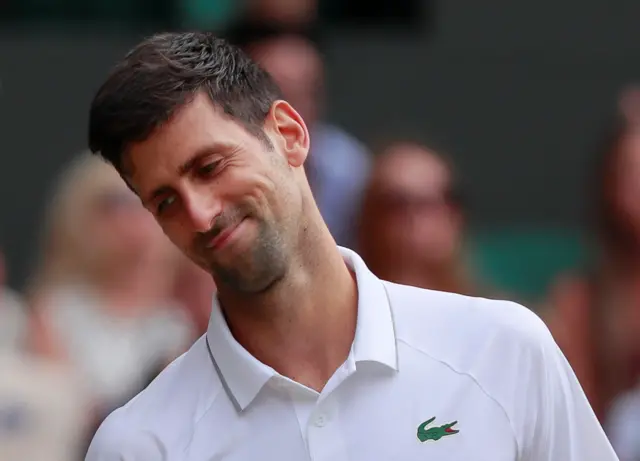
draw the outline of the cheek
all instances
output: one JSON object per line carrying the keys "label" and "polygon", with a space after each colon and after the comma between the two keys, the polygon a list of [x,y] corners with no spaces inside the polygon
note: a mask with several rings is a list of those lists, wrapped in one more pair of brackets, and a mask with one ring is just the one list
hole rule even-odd
{"label": "cheek", "polygon": [[230,206],[245,204],[253,210],[250,210],[264,216],[273,214],[279,216],[283,215],[287,203],[290,199],[291,192],[288,188],[291,181],[282,177],[270,175],[266,172],[257,172],[238,181],[238,187],[231,191],[225,198]]}
{"label": "cheek", "polygon": [[191,249],[194,236],[193,232],[188,230],[177,218],[159,223],[164,234],[172,244],[187,254],[191,254]]}

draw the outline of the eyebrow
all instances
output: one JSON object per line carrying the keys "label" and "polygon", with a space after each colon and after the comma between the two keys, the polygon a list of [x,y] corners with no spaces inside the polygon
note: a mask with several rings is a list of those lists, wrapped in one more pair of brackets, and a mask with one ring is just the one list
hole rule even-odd
{"label": "eyebrow", "polygon": [[[229,147],[225,144],[215,144],[203,147],[197,150],[191,157],[178,167],[178,173],[181,178],[194,169],[195,165],[204,158],[225,151]],[[148,201],[152,201],[165,194],[171,191],[171,187],[165,185],[157,188],[150,194]]]}

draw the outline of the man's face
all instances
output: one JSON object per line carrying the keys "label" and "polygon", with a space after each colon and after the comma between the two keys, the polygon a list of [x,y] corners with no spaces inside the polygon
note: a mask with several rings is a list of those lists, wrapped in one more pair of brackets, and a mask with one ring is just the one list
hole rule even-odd
{"label": "man's face", "polygon": [[148,210],[152,212],[170,240],[197,264],[211,272],[221,292],[224,288],[243,293],[255,293],[265,290],[285,275],[297,231],[301,206],[299,183],[302,166],[308,150],[308,135],[303,121],[287,103],[275,102],[265,122],[265,132],[272,146],[248,132],[243,125],[225,115],[213,105],[205,94],[199,94],[146,140],[131,146],[125,158],[125,174]]}

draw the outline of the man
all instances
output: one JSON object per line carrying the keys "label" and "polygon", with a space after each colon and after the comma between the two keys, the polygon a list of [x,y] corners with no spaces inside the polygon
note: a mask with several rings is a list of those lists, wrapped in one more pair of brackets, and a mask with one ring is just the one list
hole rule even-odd
{"label": "man", "polygon": [[324,120],[324,62],[317,45],[318,35],[315,30],[301,31],[281,26],[263,25],[254,22],[240,23],[228,33],[228,40],[240,47],[264,69],[269,73],[282,92],[284,98],[303,118],[313,140],[310,152],[305,162],[305,168],[315,200],[323,218],[333,237],[339,245],[353,247],[356,241],[354,224],[360,208],[362,195],[369,175],[371,159],[368,150],[356,139],[341,128]]}
{"label": "man", "polygon": [[613,461],[617,459],[571,370],[543,323],[531,312],[516,304],[472,298],[387,283],[376,278],[353,251],[337,247],[315,205],[303,167],[311,143],[305,121],[282,97],[270,77],[239,50],[207,33],[157,34],[136,47],[118,64],[93,100],[90,117],[90,146],[118,169],[176,246],[213,276],[218,290],[207,333],[126,406],[115,411],[98,430],[87,455],[87,461],[226,460],[370,460]]}

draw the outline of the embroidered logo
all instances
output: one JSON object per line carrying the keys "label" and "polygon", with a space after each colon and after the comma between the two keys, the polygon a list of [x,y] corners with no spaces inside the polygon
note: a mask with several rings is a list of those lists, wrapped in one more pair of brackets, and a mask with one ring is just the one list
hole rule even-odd
{"label": "embroidered logo", "polygon": [[438,441],[443,437],[452,435],[456,434],[460,431],[451,428],[458,423],[456,421],[437,427],[432,427],[427,429],[427,426],[433,422],[436,418],[434,417],[420,424],[417,430],[417,436],[421,443],[430,440]]}

